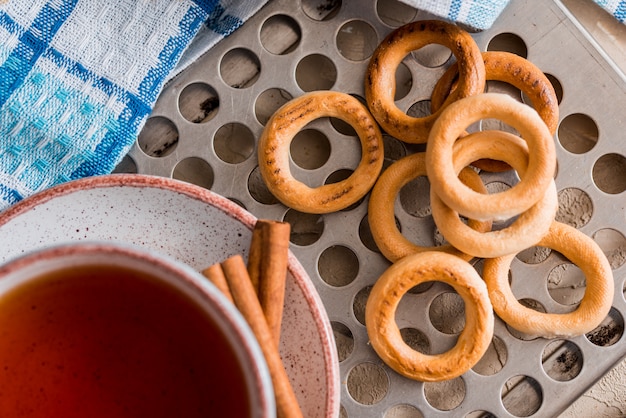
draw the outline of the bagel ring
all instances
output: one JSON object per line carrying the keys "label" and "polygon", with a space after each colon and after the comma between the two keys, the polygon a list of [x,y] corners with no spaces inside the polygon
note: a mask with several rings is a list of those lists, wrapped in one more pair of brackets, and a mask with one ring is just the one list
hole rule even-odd
{"label": "bagel ring", "polygon": [[[553,85],[542,71],[530,61],[516,54],[503,51],[487,51],[482,53],[485,67],[486,81],[499,81],[507,83],[517,88],[529,98],[532,106],[546,124],[551,134],[554,135],[558,126],[559,114],[558,99]],[[431,108],[434,113],[443,106],[447,97],[453,89],[459,75],[457,63],[453,63],[435,85],[431,97]],[[512,169],[508,164],[495,160],[483,159],[471,164],[480,169],[491,172],[500,172]]]}
{"label": "bagel ring", "polygon": [[[321,214],[338,211],[347,207],[359,200],[372,188],[381,171],[384,157],[383,142],[381,133],[375,121],[364,105],[357,99],[345,93],[325,91],[307,93],[286,103],[274,113],[268,122],[259,140],[258,149],[259,166],[261,174],[270,192],[285,205],[302,212]],[[352,126],[357,133],[361,144],[362,154],[361,159],[357,167],[349,177],[339,182],[312,188],[297,180],[291,174],[290,165],[289,146],[296,133],[312,120],[326,116],[339,118]]]}
{"label": "bagel ring", "polygon": [[521,332],[546,338],[568,338],[587,333],[598,327],[610,312],[614,296],[614,285],[611,267],[601,248],[589,237],[572,226],[554,221],[549,231],[536,245],[551,248],[561,253],[581,269],[585,276],[586,282],[585,294],[576,310],[566,313],[542,313],[526,307],[519,303],[512,291],[509,282],[509,269],[515,254],[486,260],[483,267],[483,274],[495,312],[506,323]]}
{"label": "bagel ring", "polygon": [[[556,152],[553,138],[545,124],[534,109],[504,94],[494,93],[484,93],[479,95],[467,97],[451,104],[443,111],[433,127],[426,148],[426,163],[429,180],[439,196],[448,206],[468,218],[479,220],[496,219],[508,219],[527,210],[542,198],[553,179],[556,167]],[[513,187],[501,193],[484,195],[474,191],[459,181],[453,165],[453,146],[468,125],[484,118],[497,118],[516,128],[528,145],[529,159],[525,177]]]}
{"label": "bagel ring", "polygon": [[[499,230],[481,233],[469,227],[459,219],[458,213],[450,208],[440,199],[436,189],[431,187],[431,203],[433,219],[443,235],[452,245],[464,253],[483,258],[497,257],[518,252],[532,245],[546,234],[558,210],[558,198],[555,184],[552,180],[542,199],[529,209],[521,214],[511,225]],[[458,170],[480,157],[487,157],[507,162],[519,172],[522,179],[525,177],[528,158],[528,151],[525,142],[515,135],[502,131],[484,131],[470,134],[456,142],[454,152],[454,168]]]}
{"label": "bagel ring", "polygon": [[[485,284],[474,268],[468,263],[453,255],[437,251],[412,254],[391,265],[381,276],[371,290],[366,306],[365,321],[369,338],[374,349],[384,362],[395,371],[408,378],[429,382],[446,380],[460,376],[476,364],[484,354],[492,341],[494,328],[494,315]],[[464,301],[466,323],[453,348],[446,352],[434,355],[426,355],[414,350],[403,341],[395,316],[398,305],[403,295],[413,287],[427,281],[442,281],[451,285]]]}
{"label": "bagel ring", "polygon": [[439,111],[423,118],[411,117],[397,107],[394,101],[396,87],[395,80],[395,73],[402,60],[411,52],[433,43],[440,44],[450,49],[460,64],[461,69],[458,86],[450,96],[449,102],[468,96],[480,93],[485,89],[484,63],[479,49],[471,35],[453,24],[435,20],[425,20],[409,23],[394,30],[380,43],[370,59],[365,79],[365,98],[371,113],[386,132],[400,140],[409,143],[425,143],[433,123],[439,117]]}
{"label": "bagel ring", "polygon": [[[396,197],[402,187],[418,177],[426,175],[425,156],[422,152],[409,155],[393,163],[382,173],[371,191],[368,207],[368,219],[372,236],[381,252],[389,261],[394,262],[403,257],[413,253],[434,250],[445,251],[468,261],[473,257],[458,250],[449,244],[433,247],[425,247],[417,245],[406,238],[399,230],[395,222],[394,209]],[[461,171],[462,181],[473,189],[483,193],[488,193],[479,175],[470,168],[466,168]],[[468,224],[472,228],[482,232],[490,230],[492,222],[468,220]]]}

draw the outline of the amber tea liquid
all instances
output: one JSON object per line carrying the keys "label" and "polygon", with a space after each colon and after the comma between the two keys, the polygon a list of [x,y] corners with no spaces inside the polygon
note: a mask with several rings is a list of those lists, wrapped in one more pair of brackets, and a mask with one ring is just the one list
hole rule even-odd
{"label": "amber tea liquid", "polygon": [[131,270],[107,266],[90,266],[59,271],[15,288],[0,298],[0,417],[90,418],[161,417],[246,417],[249,413],[247,389],[237,359],[226,347],[225,338],[214,322],[185,296],[173,287]]}

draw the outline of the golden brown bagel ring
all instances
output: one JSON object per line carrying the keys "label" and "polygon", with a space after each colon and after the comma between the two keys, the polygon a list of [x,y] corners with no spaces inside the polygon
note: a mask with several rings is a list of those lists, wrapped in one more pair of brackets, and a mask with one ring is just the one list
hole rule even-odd
{"label": "golden brown bagel ring", "polygon": [[614,298],[614,284],[612,271],[606,256],[595,242],[589,237],[573,227],[555,221],[548,232],[536,245],[551,248],[562,254],[581,269],[586,279],[586,288],[585,293],[577,309],[571,312],[559,314],[555,313],[542,313],[523,306],[518,302],[511,289],[509,282],[509,270],[514,254],[484,261],[483,273],[495,311],[505,322],[518,331],[547,338],[567,338],[588,333],[597,327],[609,313]]}
{"label": "golden brown bagel ring", "polygon": [[[412,254],[391,265],[381,276],[371,290],[366,306],[365,321],[369,338],[374,349],[384,362],[395,371],[408,378],[423,381],[442,381],[460,376],[476,364],[484,354],[493,339],[494,315],[485,284],[474,268],[468,263],[455,256],[443,252],[433,251]],[[456,345],[448,351],[437,355],[426,355],[414,350],[403,341],[395,316],[398,305],[403,295],[416,285],[429,281],[442,281],[452,286],[465,302],[465,327],[458,337]]]}
{"label": "golden brown bagel ring", "polygon": [[[433,126],[426,149],[426,163],[429,180],[440,198],[451,208],[468,218],[479,220],[498,219],[509,219],[527,210],[542,198],[553,179],[556,167],[556,155],[554,141],[547,127],[534,109],[519,102],[507,95],[495,93],[484,93],[479,95],[467,97],[453,103],[446,107]],[[525,177],[513,187],[501,193],[485,195],[476,192],[460,182],[455,172],[452,159],[454,144],[468,125],[484,118],[496,118],[516,128],[528,145],[529,159]]]}
{"label": "golden brown bagel ring", "polygon": [[[488,51],[482,53],[487,81],[499,81],[507,83],[515,87],[528,96],[533,107],[548,127],[553,136],[558,126],[559,116],[558,100],[553,85],[542,71],[530,61],[513,53],[502,51]],[[431,98],[431,111],[435,112],[442,107],[447,97],[453,89],[458,76],[458,65],[454,62],[437,82],[433,90]],[[474,166],[485,171],[496,172],[506,171],[512,168],[506,164],[495,160],[484,159],[473,163]]]}
{"label": "golden brown bagel ring", "polygon": [[[548,127],[553,136],[558,126],[559,116],[558,100],[553,86],[544,73],[530,61],[516,54],[502,51],[487,51],[482,53],[487,81],[501,81],[512,85],[528,96],[533,107]],[[434,112],[441,108],[451,91],[458,76],[458,65],[453,63],[435,85],[431,98],[431,108]]]}
{"label": "golden brown bagel ring", "polygon": [[438,116],[438,112],[423,118],[414,118],[401,111],[394,103],[396,69],[404,58],[412,51],[433,43],[440,44],[450,49],[460,64],[460,71],[458,87],[450,96],[449,102],[482,92],[485,86],[484,65],[480,51],[474,40],[469,34],[453,24],[435,20],[425,20],[410,23],[398,28],[385,37],[374,52],[369,63],[365,79],[365,95],[368,106],[372,114],[385,131],[396,138],[409,143],[425,143],[432,125]]}
{"label": "golden brown bagel ring", "polygon": [[[382,168],[384,155],[382,136],[376,122],[363,104],[353,97],[344,93],[328,91],[320,91],[307,93],[286,103],[274,113],[268,122],[259,140],[258,149],[259,169],[270,192],[285,205],[303,212],[320,214],[334,212],[348,207],[366,194],[374,184]],[[325,116],[334,117],[341,119],[352,126],[358,134],[362,150],[362,155],[359,165],[348,178],[336,183],[328,184],[315,188],[311,188],[293,177],[290,169],[289,146],[296,133],[312,120]]]}
{"label": "golden brown bagel ring", "polygon": [[[383,172],[374,186],[370,195],[368,209],[368,219],[372,236],[381,252],[389,261],[394,262],[403,257],[413,253],[434,250],[445,251],[468,261],[474,257],[460,251],[448,244],[435,247],[427,247],[419,246],[406,238],[398,229],[395,221],[394,208],[396,197],[402,187],[418,177],[426,175],[425,156],[423,152],[409,155],[393,163]],[[473,189],[482,193],[488,193],[479,175],[470,168],[466,168],[460,172],[463,182]],[[470,220],[468,222],[470,227],[482,232],[490,230],[491,222],[481,222]]]}
{"label": "golden brown bagel ring", "polygon": [[[433,219],[443,235],[453,246],[470,255],[486,258],[497,257],[518,252],[532,245],[547,233],[558,209],[558,198],[555,184],[552,180],[542,199],[529,209],[521,214],[512,224],[500,230],[481,233],[469,227],[459,219],[458,213],[445,205],[438,195],[438,190],[431,187],[431,203]],[[470,134],[456,142],[454,148],[454,166],[457,171],[479,158],[486,157],[505,161],[514,167],[524,179],[528,162],[528,150],[525,142],[515,135],[502,131],[484,131]]]}

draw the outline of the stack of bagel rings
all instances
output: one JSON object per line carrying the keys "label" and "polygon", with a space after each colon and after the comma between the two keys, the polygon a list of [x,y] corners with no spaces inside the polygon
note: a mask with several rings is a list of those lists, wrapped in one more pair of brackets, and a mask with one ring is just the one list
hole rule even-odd
{"label": "stack of bagel rings", "polygon": [[[422,381],[438,381],[459,377],[480,360],[493,339],[494,313],[515,330],[545,338],[570,337],[589,332],[599,325],[609,312],[614,296],[613,275],[605,255],[594,241],[578,230],[555,220],[558,204],[555,181],[556,153],[553,137],[559,120],[558,103],[554,88],[542,71],[526,59],[507,52],[481,52],[471,36],[453,24],[436,20],[424,20],[407,24],[391,32],[374,51],[365,74],[365,104],[347,93],[328,91],[309,92],[289,101],[273,114],[259,139],[258,152],[260,172],[270,192],[282,203],[301,212],[324,214],[338,211],[350,206],[369,193],[368,218],[372,235],[382,254],[392,263],[373,286],[366,306],[365,321],[372,347],[388,366],[405,377]],[[585,295],[575,310],[565,314],[541,313],[523,307],[513,295],[508,278],[512,259],[520,252],[534,246],[545,246],[560,252],[584,272],[586,280]],[[453,348],[443,353],[428,356],[412,349],[402,339],[395,317],[399,301],[411,288],[425,281],[442,281],[452,286],[464,301],[466,324]],[[351,176],[340,182],[311,188],[296,180],[290,172],[289,145],[296,133],[311,121],[322,117],[336,117],[351,125],[359,137],[362,151],[360,163]],[[396,68],[409,53],[433,42],[451,49],[455,60],[435,85],[431,97],[431,115],[424,117],[410,117],[394,104]],[[430,198],[433,221],[447,242],[435,247],[421,246],[405,238],[396,226],[394,212],[395,197],[403,186],[423,175],[430,181]],[[425,152],[416,152],[394,162],[383,171],[384,153],[382,131],[408,144],[425,144]],[[503,192],[488,193],[479,172],[515,170],[518,182]],[[527,105],[505,94],[484,92],[489,80],[505,82],[518,88],[531,102]],[[508,128],[469,132],[471,127],[488,119],[495,119]],[[485,259],[481,277],[470,262],[476,258]],[[495,221],[507,221],[506,226],[492,230]]]}

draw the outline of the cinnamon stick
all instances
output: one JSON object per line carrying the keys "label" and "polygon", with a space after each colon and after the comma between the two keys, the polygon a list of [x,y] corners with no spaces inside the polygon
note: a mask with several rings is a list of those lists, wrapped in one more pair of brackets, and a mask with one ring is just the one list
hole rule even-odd
{"label": "cinnamon stick", "polygon": [[256,337],[267,363],[274,388],[278,418],[298,418],[303,417],[296,397],[281,359],[276,342],[269,327],[256,294],[250,280],[246,265],[241,255],[234,255],[222,262],[222,268],[236,306],[245,318]]}
{"label": "cinnamon stick", "polygon": [[224,296],[232,303],[234,302],[232,295],[225,277],[222,267],[220,263],[217,263],[211,266],[210,266],[202,271],[203,276],[205,277],[217,287]]}
{"label": "cinnamon stick", "polygon": [[259,219],[256,223],[253,230],[248,259],[248,271],[262,308],[277,345],[279,345],[282,320],[289,250],[289,241],[291,229],[289,223],[280,221]]}

